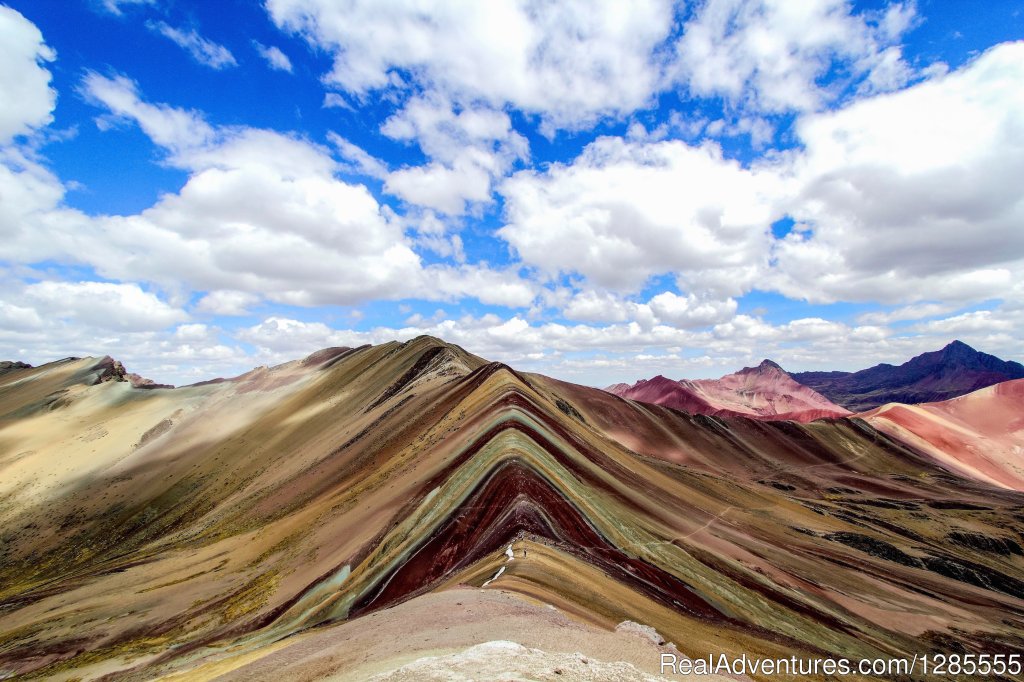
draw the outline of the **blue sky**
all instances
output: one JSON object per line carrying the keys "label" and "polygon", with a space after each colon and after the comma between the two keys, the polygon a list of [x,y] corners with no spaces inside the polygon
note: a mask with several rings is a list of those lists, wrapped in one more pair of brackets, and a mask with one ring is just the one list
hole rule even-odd
{"label": "blue sky", "polygon": [[69,355],[110,354],[155,380],[184,383],[293,359],[323,346],[372,343],[430,333],[523,368],[597,386],[662,373],[675,378],[717,376],[769,356],[789,369],[856,369],[882,361],[897,362],[957,338],[1004,357],[1024,360],[1024,197],[1017,187],[1024,168],[1024,31],[1024,3],[872,2],[751,0],[615,3],[436,3],[297,0],[190,2],[183,0],[7,0],[0,14],[0,193],[0,356],[37,363]]}

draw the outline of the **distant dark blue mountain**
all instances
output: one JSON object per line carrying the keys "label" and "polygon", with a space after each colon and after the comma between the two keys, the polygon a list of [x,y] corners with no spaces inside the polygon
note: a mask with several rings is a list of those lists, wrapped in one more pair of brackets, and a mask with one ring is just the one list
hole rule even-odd
{"label": "distant dark blue mountain", "polygon": [[993,384],[1024,377],[1024,365],[980,352],[960,341],[954,341],[941,350],[922,354],[901,365],[882,364],[856,372],[810,372],[790,373],[795,380],[819,392],[833,402],[855,412],[865,411],[890,402],[898,402],[910,404],[947,400]]}

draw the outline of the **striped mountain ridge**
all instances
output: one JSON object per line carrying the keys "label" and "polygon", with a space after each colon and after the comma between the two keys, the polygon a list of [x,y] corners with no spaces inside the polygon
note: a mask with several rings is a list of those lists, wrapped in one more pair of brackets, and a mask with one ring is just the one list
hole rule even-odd
{"label": "striped mountain ridge", "polygon": [[[98,381],[98,359],[75,359],[0,375],[0,529],[0,671],[31,678],[144,679],[180,674],[186,679],[360,679],[392,672],[416,653],[458,652],[473,645],[523,636],[532,647],[557,655],[567,639],[597,661],[634,665],[637,675],[657,672],[659,651],[678,651],[693,657],[722,652],[770,656],[897,656],[951,643],[970,651],[1019,648],[1024,627],[1024,570],[1019,543],[1024,495],[955,474],[931,457],[855,418],[804,424],[694,415],[515,370],[431,337],[320,353],[231,379],[176,389],[139,389],[124,381]],[[621,624],[632,622],[661,635],[642,642]],[[397,630],[410,636],[381,649],[382,633]]]}

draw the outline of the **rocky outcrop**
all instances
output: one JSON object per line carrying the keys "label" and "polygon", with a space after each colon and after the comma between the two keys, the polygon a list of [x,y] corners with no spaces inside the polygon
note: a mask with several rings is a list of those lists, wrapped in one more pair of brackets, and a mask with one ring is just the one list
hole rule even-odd
{"label": "rocky outcrop", "polygon": [[99,384],[110,382],[128,382],[127,373],[122,363],[109,356],[105,356],[89,369],[94,375],[94,379],[92,383]]}
{"label": "rocky outcrop", "polygon": [[32,367],[30,364],[19,361],[0,361],[0,374],[17,371],[23,369],[29,369]]}
{"label": "rocky outcrop", "polygon": [[151,379],[142,376],[136,373],[129,373],[125,375],[125,379],[131,384],[133,388],[146,389],[167,389],[174,388],[174,386],[170,384],[166,384],[158,383]]}

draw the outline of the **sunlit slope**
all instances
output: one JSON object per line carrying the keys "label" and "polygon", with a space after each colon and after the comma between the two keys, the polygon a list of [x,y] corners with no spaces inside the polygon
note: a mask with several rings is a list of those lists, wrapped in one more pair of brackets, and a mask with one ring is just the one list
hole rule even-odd
{"label": "sunlit slope", "polygon": [[[928,458],[857,420],[802,424],[692,416],[492,364],[436,339],[422,337],[407,343],[324,351],[305,359],[219,383],[175,389],[134,390],[122,382],[91,383],[90,360],[0,376],[0,457],[4,540],[0,577],[0,669],[40,677],[193,678],[359,679],[405,665],[422,656],[442,654],[453,667],[472,645],[508,638],[552,657],[580,652],[605,662],[655,674],[660,651],[780,656],[896,656],[955,644],[980,651],[1020,646],[1024,622],[1024,564],[1018,542],[1024,496],[954,476]],[[660,635],[644,640],[622,622],[652,627]],[[67,402],[47,397],[66,388]]]}
{"label": "sunlit slope", "polygon": [[623,398],[679,409],[690,413],[724,417],[747,417],[772,421],[785,420],[805,423],[825,418],[837,418],[851,415],[849,411],[833,403],[812,389],[797,382],[777,364],[767,359],[755,367],[746,367],[739,371],[716,379],[681,380],[675,381],[660,375],[648,380],[641,380],[632,385],[620,384],[609,386],[605,390]]}
{"label": "sunlit slope", "polygon": [[864,414],[863,418],[876,428],[912,444],[945,466],[963,475],[1019,491],[1024,491],[1024,379],[996,384],[950,400],[918,405],[889,404]]}

